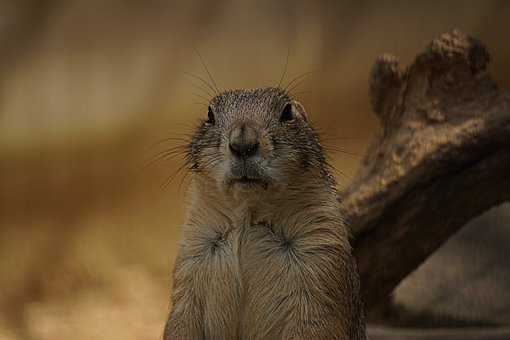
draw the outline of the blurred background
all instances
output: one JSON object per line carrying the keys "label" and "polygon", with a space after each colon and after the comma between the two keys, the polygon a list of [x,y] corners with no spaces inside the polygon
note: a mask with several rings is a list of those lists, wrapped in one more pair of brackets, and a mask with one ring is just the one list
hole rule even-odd
{"label": "blurred background", "polygon": [[[207,1],[1,0],[0,5],[0,339],[112,339],[160,339],[169,304],[170,275],[183,219],[183,195],[187,184],[178,173],[169,185],[161,186],[178,169],[182,159],[171,158],[144,166],[153,155],[180,142],[155,143],[164,138],[185,138],[197,121],[206,116],[207,87],[196,77],[208,78],[196,51],[199,51],[220,88],[253,88],[278,84],[289,58],[284,84],[307,72],[313,72],[294,90],[318,128],[335,146],[349,152],[330,154],[342,189],[355,173],[362,153],[379,125],[369,107],[367,78],[374,58],[385,51],[399,56],[404,66],[433,38],[456,27],[484,42],[494,56],[489,70],[502,88],[510,88],[510,1],[361,1],[245,1],[223,0]],[[481,217],[456,236],[396,290],[393,309],[382,322],[405,326],[500,325],[510,322],[510,272],[508,266],[510,251],[504,250],[510,239],[510,207],[500,207]]]}

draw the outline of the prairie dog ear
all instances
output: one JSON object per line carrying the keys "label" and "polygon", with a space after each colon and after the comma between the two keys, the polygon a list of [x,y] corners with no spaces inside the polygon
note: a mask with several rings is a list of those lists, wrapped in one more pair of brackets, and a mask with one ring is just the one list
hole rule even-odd
{"label": "prairie dog ear", "polygon": [[295,114],[303,118],[303,120],[308,121],[308,115],[303,105],[299,102],[295,100],[293,100],[292,103],[293,109],[294,107]]}

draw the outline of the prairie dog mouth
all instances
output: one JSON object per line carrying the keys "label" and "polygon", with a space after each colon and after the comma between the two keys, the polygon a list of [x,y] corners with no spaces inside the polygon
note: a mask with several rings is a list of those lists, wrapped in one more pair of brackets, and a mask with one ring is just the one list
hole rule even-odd
{"label": "prairie dog mouth", "polygon": [[229,181],[229,185],[232,186],[249,187],[256,186],[260,186],[264,188],[265,189],[267,189],[268,183],[262,179],[260,178],[251,178],[247,176],[243,176],[238,178],[233,178]]}

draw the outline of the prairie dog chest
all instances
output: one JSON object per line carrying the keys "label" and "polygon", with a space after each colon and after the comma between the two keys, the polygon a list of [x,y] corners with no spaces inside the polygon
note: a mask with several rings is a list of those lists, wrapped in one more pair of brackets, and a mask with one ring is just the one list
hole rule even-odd
{"label": "prairie dog chest", "polygon": [[184,240],[181,249],[185,254],[183,259],[192,266],[198,266],[197,271],[210,273],[209,276],[215,276],[228,271],[235,280],[239,286],[245,286],[251,278],[253,273],[258,272],[261,266],[269,269],[268,264],[273,271],[288,266],[287,260],[290,253],[297,251],[302,240],[297,241],[287,227],[264,221],[250,222],[245,221],[234,226],[230,225],[221,227],[205,226],[189,226],[185,231]]}
{"label": "prairie dog chest", "polygon": [[272,250],[284,249],[292,246],[292,239],[285,227],[280,226],[276,226],[268,222],[257,222],[238,226],[221,228],[207,227],[198,227],[193,230],[185,233],[185,243],[191,246],[190,251],[202,250],[196,252],[194,256],[208,256],[212,255],[221,256],[233,255],[240,260],[246,256],[255,255],[254,252],[259,253],[266,253]]}

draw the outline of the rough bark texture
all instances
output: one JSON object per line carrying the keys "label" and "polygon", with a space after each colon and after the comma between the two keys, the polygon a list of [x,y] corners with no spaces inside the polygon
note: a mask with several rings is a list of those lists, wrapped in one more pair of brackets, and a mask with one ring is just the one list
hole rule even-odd
{"label": "rough bark texture", "polygon": [[454,233],[471,219],[492,207],[510,199],[510,97],[500,92],[486,71],[490,55],[480,42],[456,30],[434,40],[406,71],[401,71],[396,58],[387,55],[377,58],[371,74],[370,87],[372,106],[382,125],[381,131],[365,155],[361,169],[350,186],[341,195],[341,208],[351,225],[354,237],[353,245],[361,276],[362,294],[368,309],[375,307],[387,297],[401,280],[420,265],[425,259]]}

